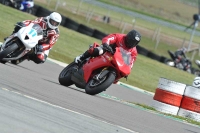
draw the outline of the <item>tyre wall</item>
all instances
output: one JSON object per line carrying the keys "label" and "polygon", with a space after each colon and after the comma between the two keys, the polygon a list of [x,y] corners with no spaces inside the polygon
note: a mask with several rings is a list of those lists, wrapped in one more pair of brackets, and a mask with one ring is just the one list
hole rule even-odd
{"label": "tyre wall", "polygon": [[94,29],[93,29],[82,24],[80,24],[77,30],[78,32],[92,37],[94,32]]}
{"label": "tyre wall", "polygon": [[[45,17],[49,15],[51,13],[53,13],[51,11],[47,9],[40,6],[36,9],[38,10],[35,12],[35,16],[40,17]],[[34,8],[35,10],[35,5]]]}
{"label": "tyre wall", "polygon": [[155,94],[153,98],[153,103],[152,107],[153,107],[157,110],[161,112],[167,113],[175,115],[179,114],[178,113],[179,108],[181,104],[181,102],[186,85],[181,83],[175,82],[164,78],[160,78],[159,81],[158,86],[156,90]]}
{"label": "tyre wall", "polygon": [[184,94],[183,97],[180,107],[180,111],[179,109],[178,115],[181,116],[196,120],[196,121],[200,121],[200,89],[192,86],[187,86]]}
{"label": "tyre wall", "polygon": [[196,121],[200,121],[200,89],[196,88],[192,86],[188,86],[185,84],[177,82],[163,78],[160,78],[159,81],[158,86],[154,95],[153,100],[152,107],[161,112],[170,114],[175,115],[181,116],[183,117],[192,119]]}

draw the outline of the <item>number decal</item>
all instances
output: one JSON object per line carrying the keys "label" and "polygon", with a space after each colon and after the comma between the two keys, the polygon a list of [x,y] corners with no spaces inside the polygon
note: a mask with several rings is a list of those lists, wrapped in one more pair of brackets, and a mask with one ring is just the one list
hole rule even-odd
{"label": "number decal", "polygon": [[28,34],[32,36],[33,37],[35,37],[37,34],[35,30],[33,29],[32,28]]}

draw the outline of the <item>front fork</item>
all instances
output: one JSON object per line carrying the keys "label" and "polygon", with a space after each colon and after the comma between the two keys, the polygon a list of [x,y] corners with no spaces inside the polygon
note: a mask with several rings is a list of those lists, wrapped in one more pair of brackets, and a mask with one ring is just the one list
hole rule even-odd
{"label": "front fork", "polygon": [[109,73],[109,71],[108,69],[107,71],[108,67],[106,67],[102,69],[100,73],[94,76],[93,79],[98,81],[103,78],[103,77]]}

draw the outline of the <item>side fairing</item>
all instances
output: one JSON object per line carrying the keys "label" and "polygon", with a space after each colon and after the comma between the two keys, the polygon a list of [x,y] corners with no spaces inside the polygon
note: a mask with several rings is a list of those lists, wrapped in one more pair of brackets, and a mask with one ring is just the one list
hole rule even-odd
{"label": "side fairing", "polygon": [[87,83],[93,71],[100,68],[109,66],[113,66],[112,65],[109,60],[108,60],[103,56],[97,56],[99,57],[91,58],[86,64],[85,63],[83,67],[84,75],[84,79]]}

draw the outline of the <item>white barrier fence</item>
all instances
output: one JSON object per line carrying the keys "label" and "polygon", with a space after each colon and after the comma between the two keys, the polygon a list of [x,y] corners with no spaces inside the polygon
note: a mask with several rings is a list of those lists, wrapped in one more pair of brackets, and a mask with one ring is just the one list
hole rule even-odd
{"label": "white barrier fence", "polygon": [[152,107],[159,111],[164,113],[168,113],[174,115],[176,115],[192,119],[196,121],[200,122],[200,89],[197,88],[192,86],[187,86],[186,84],[180,83],[163,78],[160,78],[159,81],[158,86],[156,90],[155,94],[153,98],[154,100],[153,99]]}

